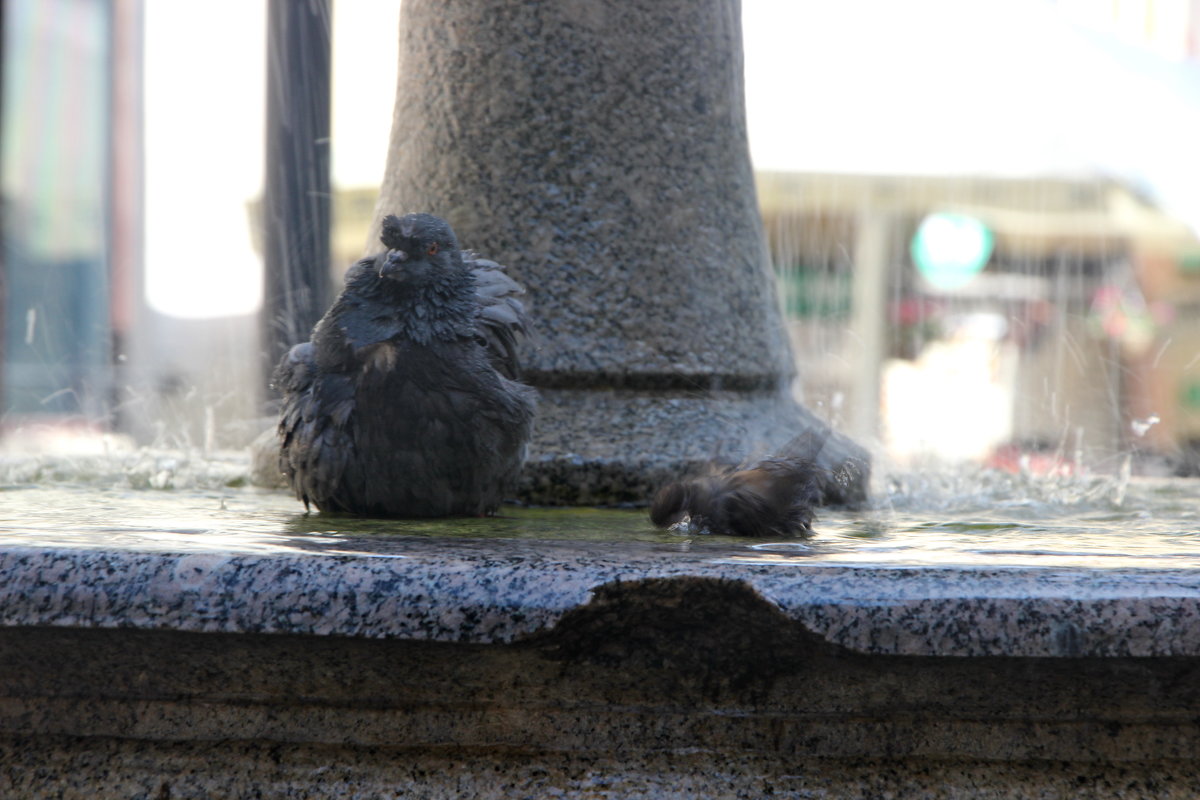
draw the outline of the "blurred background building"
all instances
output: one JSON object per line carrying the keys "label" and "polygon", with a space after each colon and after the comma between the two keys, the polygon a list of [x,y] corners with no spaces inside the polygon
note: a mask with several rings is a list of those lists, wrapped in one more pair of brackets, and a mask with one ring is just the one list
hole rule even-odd
{"label": "blurred background building", "polygon": [[748,114],[764,219],[788,309],[808,400],[863,438],[879,436],[887,453],[905,463],[926,455],[1071,470],[1073,461],[1113,469],[1130,450],[1169,456],[1177,465],[1199,441],[1196,298],[1200,292],[1200,197],[1195,142],[1200,140],[1200,4],[1194,1],[887,3],[851,2],[840,4],[745,4]]}
{"label": "blurred background building", "polygon": [[[743,0],[749,131],[767,237],[789,317],[804,402],[903,464],[929,457],[1049,470],[1115,467],[1118,456],[1133,450],[1162,459],[1161,468],[1187,469],[1200,439],[1200,0],[1039,0],[782,2]],[[267,0],[214,0],[204,5],[117,0],[3,0],[3,347],[0,430],[8,441],[49,448],[69,432],[71,447],[116,433],[140,444],[209,448],[241,446],[266,425],[257,315],[263,299],[262,211]],[[363,253],[387,147],[395,73],[398,0],[333,1],[331,281]]]}
{"label": "blurred background building", "polygon": [[113,62],[117,23],[112,8],[95,2],[66,4],[47,15],[47,3],[4,3],[3,113],[4,311],[4,407],[9,417],[40,415],[77,419],[103,419],[110,405],[113,387],[112,341],[119,323],[112,257],[115,165],[113,122],[117,116],[116,74],[121,67]]}

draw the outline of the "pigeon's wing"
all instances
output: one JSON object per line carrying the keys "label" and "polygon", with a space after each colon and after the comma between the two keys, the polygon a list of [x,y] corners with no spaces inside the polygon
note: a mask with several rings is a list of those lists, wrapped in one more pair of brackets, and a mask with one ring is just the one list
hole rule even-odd
{"label": "pigeon's wing", "polygon": [[826,443],[832,434],[832,429],[827,427],[813,427],[805,430],[784,444],[774,455],[774,459],[782,460],[816,462],[818,456],[824,448]]}
{"label": "pigeon's wing", "polygon": [[518,337],[527,332],[527,319],[523,303],[519,299],[524,293],[523,288],[505,273],[504,268],[495,262],[481,258],[472,252],[464,252],[464,261],[474,276],[479,312],[477,333],[488,354],[493,366],[504,376],[513,380],[518,379],[520,367],[517,346]]}
{"label": "pigeon's wing", "polygon": [[[853,454],[845,455],[845,443],[825,450],[830,439],[841,436],[828,427],[818,426],[806,430],[785,444],[773,459],[806,466],[820,481],[820,504],[846,505],[852,508],[861,508],[866,501],[866,485],[870,472],[870,462]],[[840,464],[838,458],[844,459]]]}
{"label": "pigeon's wing", "polygon": [[273,384],[284,394],[278,431],[280,440],[280,467],[300,500],[326,510],[354,452],[353,439],[349,424],[354,405],[354,384],[352,375],[324,371],[318,367],[312,342],[295,345],[284,357],[274,373]]}

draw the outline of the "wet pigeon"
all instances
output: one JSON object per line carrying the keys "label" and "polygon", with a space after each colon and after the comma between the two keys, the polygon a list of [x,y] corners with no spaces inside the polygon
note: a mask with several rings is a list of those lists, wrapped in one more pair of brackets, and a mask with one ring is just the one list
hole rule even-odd
{"label": "wet pigeon", "polygon": [[816,466],[815,460],[828,434],[809,432],[796,437],[775,456],[737,467],[719,469],[708,475],[671,484],[659,490],[652,503],[649,515],[653,524],[687,533],[702,533],[754,537],[805,537],[811,535],[815,509],[823,501],[826,471]]}
{"label": "wet pigeon", "polygon": [[294,346],[277,367],[272,382],[284,395],[279,426],[281,469],[299,499],[322,510],[377,516],[418,517],[491,514],[516,483],[531,433],[536,393],[518,381],[517,337],[526,330],[521,288],[497,264],[461,250],[454,232],[444,220],[426,213],[384,218],[381,239],[386,251],[357,262],[347,272],[343,291],[313,330],[311,341]]}

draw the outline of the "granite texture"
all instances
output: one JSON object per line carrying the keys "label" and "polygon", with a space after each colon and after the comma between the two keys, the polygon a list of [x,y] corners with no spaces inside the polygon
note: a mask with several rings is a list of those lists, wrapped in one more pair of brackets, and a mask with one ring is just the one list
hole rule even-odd
{"label": "granite texture", "polygon": [[[664,471],[712,457],[719,448],[734,459],[781,446],[799,432],[822,424],[787,393],[794,369],[770,270],[746,140],[738,0],[599,0],[527,3],[410,1],[401,10],[399,73],[390,148],[377,214],[429,211],[450,220],[463,244],[501,262],[527,288],[534,328],[522,354],[527,382],[544,391],[521,498],[536,503],[648,502]],[[851,459],[859,466],[849,483],[830,486],[831,500],[850,503],[862,500],[869,456],[846,437],[834,433],[818,460],[832,474]],[[674,426],[643,425],[629,413],[635,406],[646,417],[676,419]],[[758,420],[754,425],[729,424],[729,417]]]}
{"label": "granite texture", "polygon": [[[523,469],[517,496],[524,501],[544,505],[647,505],[659,488],[686,476],[710,471],[714,463],[734,464],[749,457],[761,457],[806,430],[825,427],[813,414],[779,391],[737,391],[725,390],[651,391],[620,388],[547,388],[542,386],[530,457]],[[826,482],[828,500],[835,505],[856,505],[864,496],[864,482],[869,474],[867,458],[848,458],[842,444],[834,444],[818,456],[828,474],[843,477]]]}
{"label": "granite texture", "polygon": [[[1190,797],[1200,783],[1200,662],[1196,659],[960,659],[857,655],[823,645],[798,627],[781,635],[740,610],[715,620],[703,597],[654,614],[620,607],[619,636],[593,637],[612,623],[605,614],[522,644],[488,645],[331,637],[59,628],[0,628],[0,794],[6,797],[319,797],[655,797],[660,796],[781,797]],[[730,584],[714,594],[724,607],[746,590]],[[721,649],[753,664],[753,670],[733,672]]]}
{"label": "granite texture", "polygon": [[894,761],[817,759],[782,762],[760,757],[727,758],[717,754],[659,754],[632,765],[628,759],[572,757],[555,754],[507,758],[490,753],[454,754],[364,749],[343,746],[247,745],[239,743],[226,750],[170,743],[150,747],[120,739],[52,742],[35,770],[27,760],[32,740],[0,740],[0,791],[5,797],[95,800],[98,785],[107,791],[99,796],[154,800],[205,800],[252,797],[264,800],[397,800],[560,798],[564,800],[662,800],[792,798],[799,800],[904,800],[1058,800],[1193,800],[1200,792],[1200,780],[1188,764],[1172,761],[1133,765],[1099,765],[1056,762],[999,765],[988,761],[948,762],[937,760]]}
{"label": "granite texture", "polygon": [[1027,568],[959,568],[827,565],[755,551],[661,546],[635,542],[583,543],[393,537],[343,541],[331,550],[327,539],[295,536],[290,547],[271,553],[238,552],[237,537],[222,537],[211,552],[155,552],[142,549],[41,548],[11,545],[0,548],[0,625],[129,628],[228,633],[282,633],[490,644],[516,642],[554,629],[569,614],[597,606],[606,596],[649,608],[678,604],[680,596],[700,597],[727,582],[749,590],[742,598],[782,625],[796,623],[828,644],[858,653],[921,656],[1200,656],[1200,584],[1191,570]]}

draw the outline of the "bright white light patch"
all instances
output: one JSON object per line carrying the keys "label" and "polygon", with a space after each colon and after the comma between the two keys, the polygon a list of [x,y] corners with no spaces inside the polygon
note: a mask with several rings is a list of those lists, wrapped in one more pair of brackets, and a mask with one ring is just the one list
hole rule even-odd
{"label": "bright white light patch", "polygon": [[265,41],[265,2],[261,0],[216,0],[205,4],[149,3],[145,5],[145,287],[147,303],[157,312],[179,317],[208,318],[255,313],[262,301],[262,260],[252,245],[248,204],[261,193],[264,143]]}

